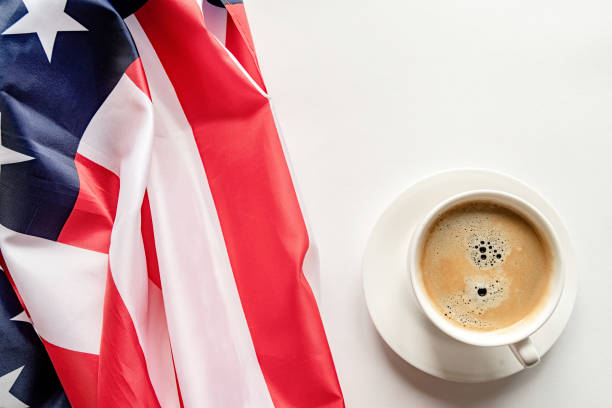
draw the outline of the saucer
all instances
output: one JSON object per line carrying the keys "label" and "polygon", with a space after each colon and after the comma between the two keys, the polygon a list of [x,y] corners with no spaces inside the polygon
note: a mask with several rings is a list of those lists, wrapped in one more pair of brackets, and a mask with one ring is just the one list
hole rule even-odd
{"label": "saucer", "polygon": [[468,190],[489,189],[505,191],[523,198],[539,209],[548,219],[558,233],[566,265],[566,282],[560,302],[550,318],[531,338],[542,358],[560,336],[568,321],[574,305],[578,282],[578,272],[574,251],[567,231],[554,209],[533,189],[512,177],[491,171],[466,169],[438,173],[416,183],[401,194],[385,211],[377,223],[369,239],[363,262],[363,282],[366,302],[371,317],[381,337],[404,360],[420,370],[443,379],[460,382],[483,382],[502,378],[518,372],[524,369],[507,346],[495,347],[477,347],[459,342],[446,335],[431,323],[420,309],[410,284],[406,261],[409,244],[414,228],[436,204],[454,195]]}

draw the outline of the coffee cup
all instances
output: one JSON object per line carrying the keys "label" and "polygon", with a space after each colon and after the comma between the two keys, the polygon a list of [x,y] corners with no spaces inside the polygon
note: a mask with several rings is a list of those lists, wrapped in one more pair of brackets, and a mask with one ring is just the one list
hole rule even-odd
{"label": "coffee cup", "polygon": [[[539,363],[540,355],[529,337],[535,332],[551,317],[560,300],[565,281],[565,270],[558,236],[551,224],[537,208],[523,199],[503,191],[487,190],[471,190],[451,197],[435,206],[418,225],[413,234],[408,253],[408,270],[415,296],[423,312],[435,326],[447,335],[461,342],[480,347],[508,346],[521,364],[527,368]],[[495,279],[489,288],[491,299],[483,297],[487,287],[480,288],[476,285],[472,287],[473,283],[467,275],[464,279],[466,288],[446,300],[446,305],[441,304],[430,293],[428,283],[431,277],[424,274],[424,257],[430,245],[432,227],[437,226],[441,218],[454,209],[472,206],[470,211],[477,215],[480,207],[489,209],[495,207],[514,214],[531,226],[546,247],[547,267],[546,284],[539,293],[537,302],[529,312],[511,324],[497,327],[478,317],[494,314],[503,316],[503,310],[516,310],[500,306],[503,302],[511,302],[514,296],[523,296],[511,279],[504,276],[504,269],[521,272],[520,256],[526,257],[528,252],[518,244],[514,249],[506,249],[507,261],[502,257],[503,249],[494,249],[494,244],[485,238],[472,247],[473,242],[466,246],[466,260],[459,260],[463,264],[470,261],[471,251],[477,255],[473,257],[473,268],[478,274]],[[466,227],[466,236],[473,237],[476,233]],[[452,263],[446,262],[444,267],[452,269]],[[482,256],[482,264],[477,256]],[[457,312],[451,312],[456,306]],[[455,271],[448,270],[449,275]],[[453,278],[455,284],[459,279]],[[506,244],[501,237],[500,242]]]}

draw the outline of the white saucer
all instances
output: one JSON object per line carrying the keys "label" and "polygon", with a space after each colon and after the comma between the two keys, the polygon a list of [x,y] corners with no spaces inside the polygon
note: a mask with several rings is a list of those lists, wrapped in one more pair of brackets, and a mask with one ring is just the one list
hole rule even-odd
{"label": "white saucer", "polygon": [[456,170],[436,174],[417,183],[401,194],[385,211],[374,228],[366,249],[363,264],[363,280],[366,302],[372,319],[378,331],[387,344],[403,359],[417,368],[430,374],[444,379],[461,382],[480,382],[494,380],[511,375],[523,369],[508,347],[475,347],[457,341],[447,336],[427,320],[414,297],[407,272],[406,259],[411,234],[416,225],[434,205],[451,196],[467,190],[480,189],[496,189],[512,193],[535,205],[550,221],[559,234],[561,247],[567,263],[567,280],[560,302],[552,317],[531,337],[542,356],[548,351],[561,334],[571,314],[575,300],[578,280],[578,273],[575,256],[567,231],[554,209],[534,190],[514,178],[498,173],[481,170]]}

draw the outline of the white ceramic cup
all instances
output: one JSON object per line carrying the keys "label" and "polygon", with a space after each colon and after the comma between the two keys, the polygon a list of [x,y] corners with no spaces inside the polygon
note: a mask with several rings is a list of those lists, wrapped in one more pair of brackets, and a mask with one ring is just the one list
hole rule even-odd
{"label": "white ceramic cup", "polygon": [[[539,210],[521,198],[505,192],[490,190],[473,190],[456,195],[442,202],[432,209],[424,219],[417,227],[412,238],[408,255],[408,266],[413,289],[419,304],[424,312],[431,322],[446,334],[457,340],[471,345],[487,347],[507,345],[522,365],[526,367],[532,366],[539,362],[540,356],[529,337],[545,323],[553,313],[561,297],[565,280],[564,266],[558,236],[551,224]],[[482,201],[491,202],[509,208],[530,221],[549,243],[553,258],[553,273],[548,291],[543,305],[523,319],[508,327],[490,331],[478,331],[460,327],[452,323],[441,314],[426,293],[420,269],[420,260],[423,249],[425,236],[430,227],[440,215],[450,208],[470,201]]]}

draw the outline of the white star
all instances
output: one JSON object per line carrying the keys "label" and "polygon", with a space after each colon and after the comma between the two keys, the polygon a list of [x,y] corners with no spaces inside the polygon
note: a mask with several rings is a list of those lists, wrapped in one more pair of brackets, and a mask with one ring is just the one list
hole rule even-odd
{"label": "white star", "polygon": [[[15,151],[7,148],[2,145],[1,132],[0,133],[0,166],[6,164],[10,164],[31,160],[34,158]],[[1,113],[0,115],[0,126],[1,124]]]}
{"label": "white star", "polygon": [[15,397],[9,392],[11,388],[19,376],[24,367],[25,366],[21,366],[21,367],[6,374],[0,377],[0,407],[5,408],[27,408],[28,406],[21,401]]}
{"label": "white star", "polygon": [[32,324],[32,322],[30,318],[28,316],[25,311],[23,311],[9,320],[14,321],[20,321]]}
{"label": "white star", "polygon": [[23,0],[28,12],[27,14],[3,32],[1,35],[22,34],[36,33],[41,43],[49,62],[51,62],[52,54],[57,33],[61,31],[89,31],[75,20],[64,12],[67,0]]}

